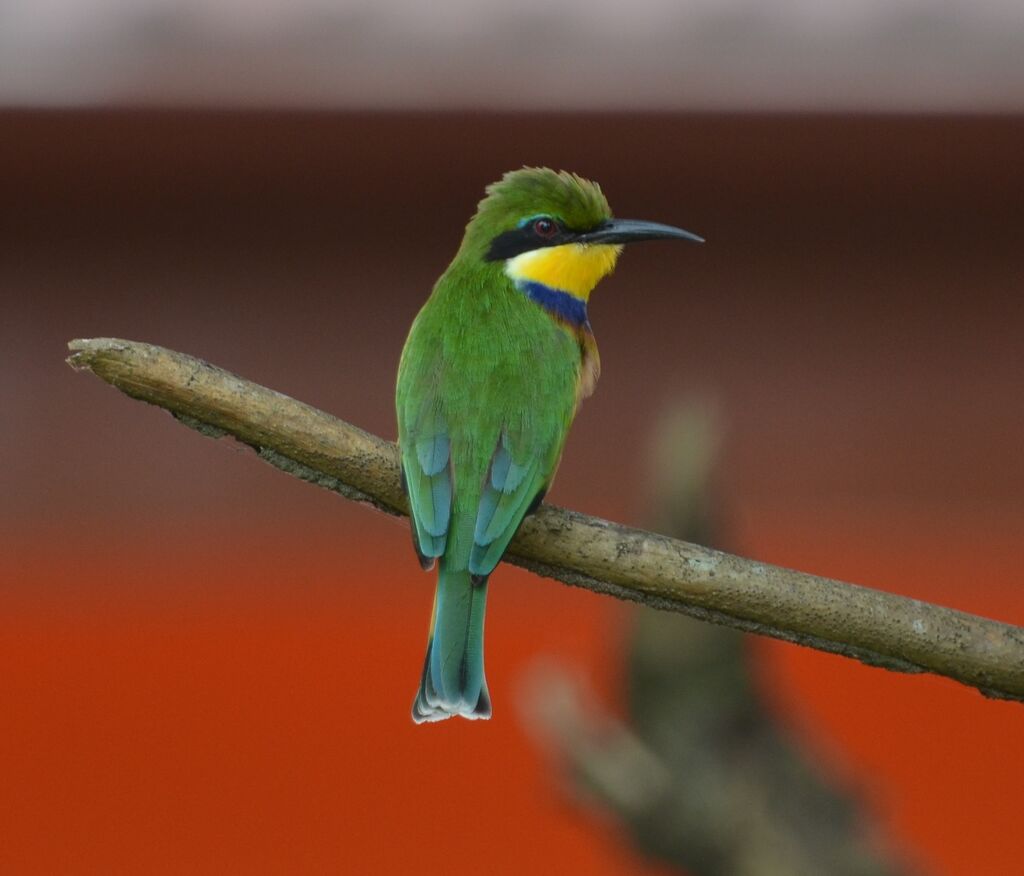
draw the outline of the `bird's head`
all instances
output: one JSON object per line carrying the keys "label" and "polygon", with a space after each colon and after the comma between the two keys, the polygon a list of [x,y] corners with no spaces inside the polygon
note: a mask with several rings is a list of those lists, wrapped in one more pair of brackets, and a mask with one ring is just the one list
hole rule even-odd
{"label": "bird's head", "polygon": [[615,219],[599,186],[574,174],[542,168],[525,168],[506,173],[501,180],[491,185],[467,228],[460,255],[502,265],[506,274],[515,282],[537,283],[569,294],[585,302],[598,282],[613,269],[624,244],[635,241],[673,238],[702,242],[698,236],[674,227],[646,221]]}

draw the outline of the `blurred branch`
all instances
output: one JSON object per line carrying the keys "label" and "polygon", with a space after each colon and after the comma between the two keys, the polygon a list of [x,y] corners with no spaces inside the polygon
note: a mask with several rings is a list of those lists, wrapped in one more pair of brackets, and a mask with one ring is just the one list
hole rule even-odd
{"label": "blurred branch", "polygon": [[[570,774],[572,791],[584,802],[618,818],[640,851],[696,876],[893,876],[907,872],[864,810],[856,786],[834,774],[772,703],[758,680],[744,634],[672,613],[642,609],[636,613],[627,660],[625,720],[603,707],[584,682],[555,665],[538,663],[528,677],[520,700],[525,726]],[[720,466],[718,408],[705,400],[693,399],[665,408],[646,455],[653,501],[649,516],[664,531],[683,538],[721,545],[728,542],[715,483]]]}
{"label": "blurred branch", "polygon": [[[505,559],[541,575],[598,592],[835,653],[895,671],[936,673],[977,688],[990,697],[1024,700],[1024,629],[912,599],[776,567],[545,504],[524,522]],[[184,423],[213,438],[229,434],[257,450],[260,457],[284,471],[395,515],[407,514],[395,445],[277,392],[242,379],[196,358],[151,345],[115,339],[72,340],[69,365],[89,371],[132,397],[166,408]]]}

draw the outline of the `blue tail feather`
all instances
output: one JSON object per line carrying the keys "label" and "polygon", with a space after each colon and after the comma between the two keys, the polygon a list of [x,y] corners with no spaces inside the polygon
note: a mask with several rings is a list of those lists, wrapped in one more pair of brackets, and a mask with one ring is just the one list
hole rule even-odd
{"label": "blue tail feather", "polygon": [[471,719],[489,718],[492,712],[484,674],[483,639],[486,596],[486,582],[479,584],[474,583],[468,570],[449,570],[442,560],[437,586],[432,624],[420,687],[413,705],[412,716],[417,723],[442,720],[457,715]]}

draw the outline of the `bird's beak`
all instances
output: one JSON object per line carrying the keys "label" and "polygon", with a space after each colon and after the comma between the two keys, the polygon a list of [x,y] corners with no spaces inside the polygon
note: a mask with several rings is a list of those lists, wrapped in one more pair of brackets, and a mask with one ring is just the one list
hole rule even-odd
{"label": "bird's beak", "polygon": [[574,242],[589,244],[622,244],[637,241],[663,239],[680,239],[703,243],[705,239],[695,234],[669,225],[639,220],[611,219],[594,230],[577,235]]}

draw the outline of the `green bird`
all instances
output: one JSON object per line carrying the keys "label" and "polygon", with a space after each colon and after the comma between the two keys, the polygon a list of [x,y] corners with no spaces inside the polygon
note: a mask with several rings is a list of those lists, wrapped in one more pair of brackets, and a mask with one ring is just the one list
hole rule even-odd
{"label": "green bird", "polygon": [[599,280],[612,270],[625,242],[669,238],[702,241],[692,233],[657,223],[614,219],[598,185],[570,173],[523,167],[491,185],[467,227],[460,248],[413,323],[399,363],[396,402],[403,483],[409,501],[414,547],[424,570],[439,562],[439,573],[421,683],[411,711],[415,723],[443,720],[456,714],[469,719],[490,718],[491,706],[483,663],[484,618],[488,579],[524,518],[539,506],[555,475],[568,432],[581,400],[593,392],[600,370],[598,352],[586,311],[589,296]]}

